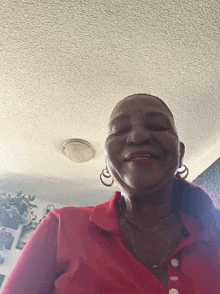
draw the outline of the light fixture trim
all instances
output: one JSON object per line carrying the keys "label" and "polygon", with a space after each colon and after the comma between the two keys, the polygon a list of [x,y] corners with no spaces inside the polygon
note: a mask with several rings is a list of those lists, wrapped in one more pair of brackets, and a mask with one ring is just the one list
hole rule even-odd
{"label": "light fixture trim", "polygon": [[95,155],[95,149],[93,145],[87,141],[82,139],[76,138],[72,139],[70,139],[63,144],[63,151],[66,157],[73,161],[78,163],[82,163],[91,160]]}

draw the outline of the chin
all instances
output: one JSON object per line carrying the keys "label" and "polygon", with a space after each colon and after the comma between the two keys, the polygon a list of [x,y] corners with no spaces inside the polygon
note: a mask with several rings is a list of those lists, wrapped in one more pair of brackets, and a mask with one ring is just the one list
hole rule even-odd
{"label": "chin", "polygon": [[148,190],[150,191],[161,188],[165,185],[166,185],[171,182],[172,179],[170,178],[158,177],[155,179],[156,178],[152,179],[141,180],[135,179],[137,180],[131,179],[125,181],[127,187],[129,187],[133,190]]}
{"label": "chin", "polygon": [[133,182],[127,183],[127,187],[131,188],[133,190],[153,190],[158,187],[158,189],[161,185],[160,181],[148,182],[144,181],[146,182]]}

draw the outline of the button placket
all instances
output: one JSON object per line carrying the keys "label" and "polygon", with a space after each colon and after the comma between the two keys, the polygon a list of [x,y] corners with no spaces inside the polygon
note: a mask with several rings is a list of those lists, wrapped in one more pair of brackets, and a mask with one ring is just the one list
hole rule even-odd
{"label": "button placket", "polygon": [[178,281],[179,280],[178,276],[170,276],[170,280],[173,281]]}
{"label": "button placket", "polygon": [[169,294],[179,294],[179,291],[176,289],[173,288],[169,290]]}
{"label": "button placket", "polygon": [[177,267],[179,266],[179,261],[175,258],[174,257],[171,261],[172,266]]}
{"label": "button placket", "polygon": [[[175,269],[173,273],[174,274],[171,274],[169,278],[170,280],[171,281],[175,283],[175,281],[178,281],[179,279],[175,272]],[[178,259],[174,258],[172,258],[171,261],[171,265],[175,268],[176,268],[179,266],[179,262]],[[169,294],[179,294],[178,290],[174,288],[172,288],[169,290]],[[172,286],[176,285],[172,283]]]}

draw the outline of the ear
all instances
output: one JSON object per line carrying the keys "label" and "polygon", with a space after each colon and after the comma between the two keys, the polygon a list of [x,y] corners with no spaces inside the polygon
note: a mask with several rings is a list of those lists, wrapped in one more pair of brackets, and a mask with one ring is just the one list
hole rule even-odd
{"label": "ear", "polygon": [[182,163],[185,152],[185,146],[183,142],[179,142],[180,146],[180,155],[179,168],[180,168]]}

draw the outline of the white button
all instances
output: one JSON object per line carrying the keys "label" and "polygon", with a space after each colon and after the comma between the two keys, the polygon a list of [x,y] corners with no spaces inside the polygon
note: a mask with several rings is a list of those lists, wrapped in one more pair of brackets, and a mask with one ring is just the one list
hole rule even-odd
{"label": "white button", "polygon": [[175,281],[177,281],[179,278],[176,276],[172,276],[171,275],[170,280]]}
{"label": "white button", "polygon": [[179,265],[179,261],[178,260],[174,258],[174,259],[171,260],[171,264],[175,267],[177,267]]}
{"label": "white button", "polygon": [[179,294],[178,290],[177,290],[173,288],[169,290],[169,294]]}

